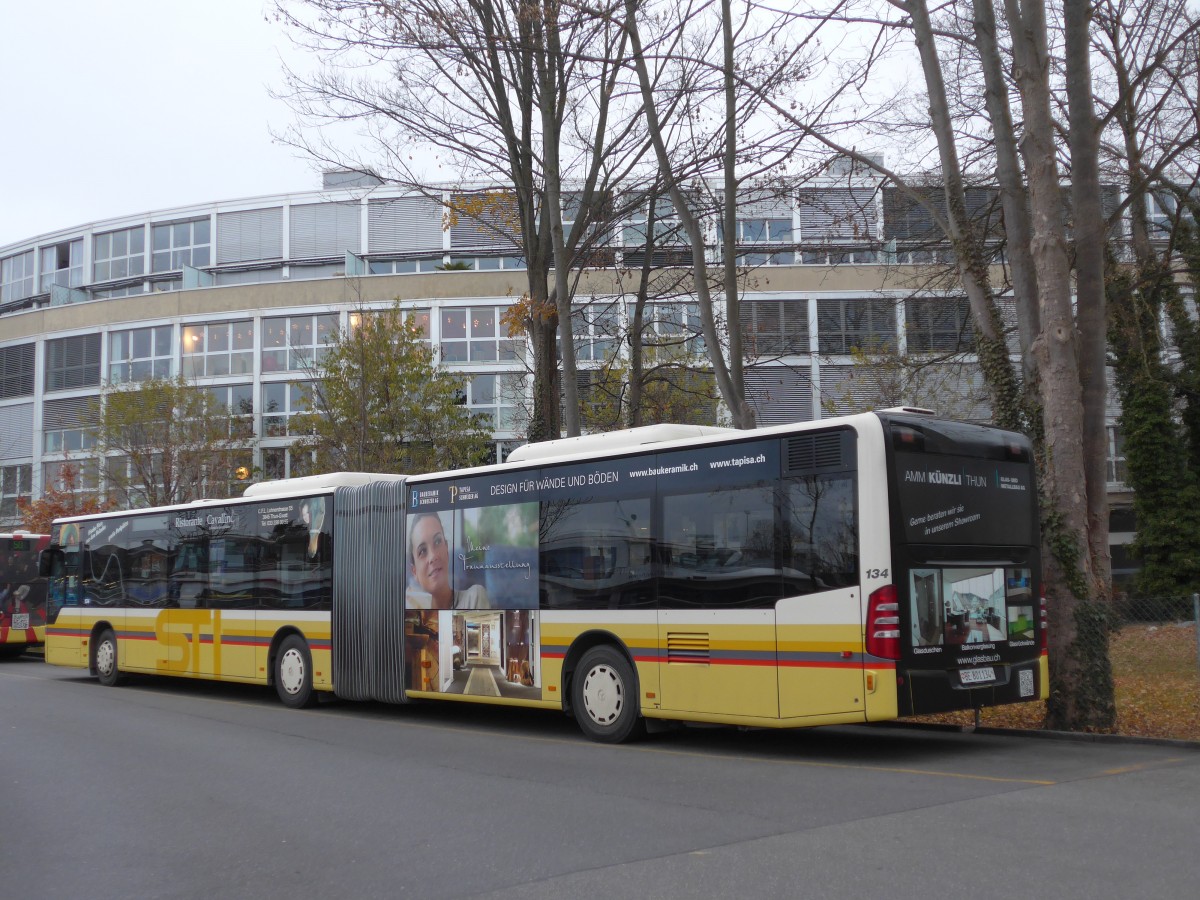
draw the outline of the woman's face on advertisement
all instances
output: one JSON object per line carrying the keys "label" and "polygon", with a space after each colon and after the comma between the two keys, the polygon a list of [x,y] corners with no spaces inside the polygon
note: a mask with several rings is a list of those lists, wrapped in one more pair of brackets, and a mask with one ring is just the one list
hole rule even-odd
{"label": "woman's face on advertisement", "polygon": [[440,519],[435,516],[428,516],[420,519],[415,526],[411,538],[413,565],[413,573],[422,589],[434,596],[443,595],[449,588],[449,551]]}

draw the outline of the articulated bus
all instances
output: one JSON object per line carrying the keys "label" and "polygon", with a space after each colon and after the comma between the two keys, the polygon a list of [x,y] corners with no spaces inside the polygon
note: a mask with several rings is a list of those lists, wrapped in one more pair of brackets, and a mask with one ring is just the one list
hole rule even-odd
{"label": "articulated bus", "polygon": [[753,431],[668,425],[527,445],[500,465],[413,477],[351,473],[253,485],[242,498],[59,520],[43,568],[53,576],[45,655],[49,663],[87,668],[107,685],[136,672],[274,685],[285,705],[306,707],[322,692],[353,700],[454,700],[567,711],[591,739],[614,742],[669,723],[692,722],[775,728],[862,722],[1046,698],[1048,675],[1033,457],[1025,437],[992,428],[943,420],[919,410],[897,409]]}
{"label": "articulated bus", "polygon": [[0,658],[17,657],[30,648],[41,646],[44,640],[46,617],[46,580],[39,575],[39,554],[48,547],[49,536],[34,534],[0,534]]}

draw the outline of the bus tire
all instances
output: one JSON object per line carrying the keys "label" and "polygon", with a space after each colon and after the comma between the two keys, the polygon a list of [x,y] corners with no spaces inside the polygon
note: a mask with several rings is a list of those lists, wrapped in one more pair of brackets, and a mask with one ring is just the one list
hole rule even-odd
{"label": "bus tire", "polygon": [[93,668],[100,683],[105,686],[114,686],[120,683],[120,674],[118,666],[118,647],[114,632],[110,629],[106,629],[99,634],[93,647]]}
{"label": "bus tire", "polygon": [[312,683],[312,663],[309,649],[304,639],[294,633],[284,638],[275,656],[274,681],[278,696],[285,706],[298,709],[310,706],[315,698]]}
{"label": "bus tire", "polygon": [[638,701],[639,695],[636,676],[626,657],[612,645],[599,645],[585,652],[575,669],[572,681],[572,710],[577,723],[586,736],[595,741],[607,743],[619,743],[642,735],[646,726],[640,714]]}

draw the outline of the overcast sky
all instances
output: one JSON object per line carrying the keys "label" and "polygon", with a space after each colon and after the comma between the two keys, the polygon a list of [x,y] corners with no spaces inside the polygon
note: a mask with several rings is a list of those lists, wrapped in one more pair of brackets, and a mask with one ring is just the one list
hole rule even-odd
{"label": "overcast sky", "polygon": [[270,129],[283,130],[292,120],[291,110],[268,94],[282,83],[280,55],[288,46],[281,29],[266,20],[262,0],[209,0],[179,4],[162,0],[59,0],[34,4],[8,0],[0,17],[5,46],[0,58],[0,246],[101,219],[201,202],[320,188],[319,169],[271,139]]}

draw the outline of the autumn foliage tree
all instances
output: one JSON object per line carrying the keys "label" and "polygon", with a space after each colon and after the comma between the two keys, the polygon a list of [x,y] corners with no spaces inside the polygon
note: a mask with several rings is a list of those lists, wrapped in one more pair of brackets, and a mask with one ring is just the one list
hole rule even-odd
{"label": "autumn foliage tree", "polygon": [[199,386],[183,375],[172,378],[155,378],[107,389],[91,411],[87,425],[98,451],[107,492],[117,505],[126,508],[188,502],[207,496],[228,496],[237,466],[251,464],[254,434],[251,404],[248,399],[231,409],[219,390]]}
{"label": "autumn foliage tree", "polygon": [[417,322],[396,304],[381,312],[361,310],[352,316],[352,327],[338,334],[313,372],[313,379],[306,388],[310,411],[295,418],[295,427],[305,434],[296,447],[316,451],[316,472],[357,471],[414,474],[488,463],[491,438],[482,418],[465,406],[465,376],[445,370],[434,360],[434,352]]}
{"label": "autumn foliage tree", "polygon": [[93,492],[81,490],[82,478],[78,463],[64,462],[59,466],[55,482],[47,487],[39,499],[19,498],[16,505],[24,528],[29,533],[48,534],[53,521],[59,518],[103,512],[112,508],[113,504],[106,498]]}

